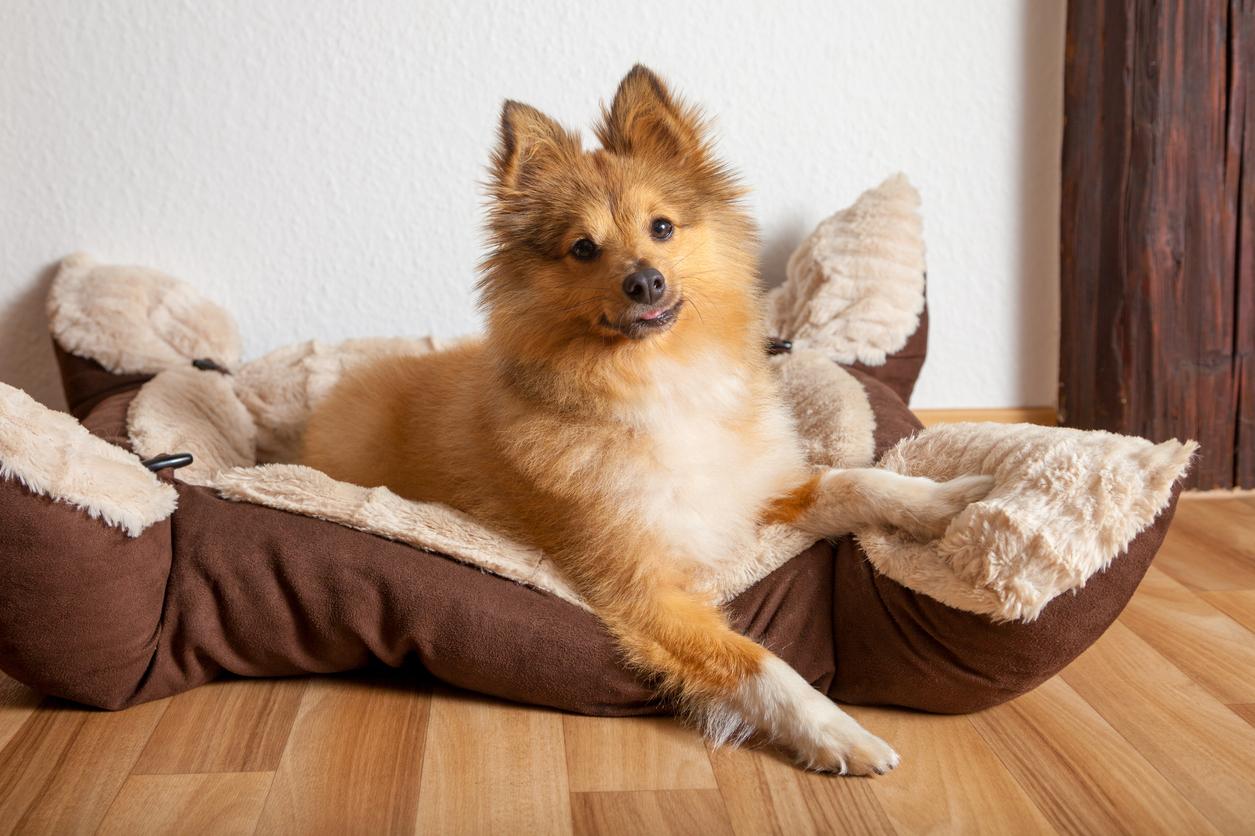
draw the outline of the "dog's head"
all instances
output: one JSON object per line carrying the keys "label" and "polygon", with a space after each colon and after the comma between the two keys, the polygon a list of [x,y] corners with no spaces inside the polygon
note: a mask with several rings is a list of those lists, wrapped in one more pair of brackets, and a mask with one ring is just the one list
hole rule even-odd
{"label": "dog's head", "polygon": [[585,152],[578,136],[534,108],[511,101],[503,105],[499,144],[492,160],[489,215],[490,253],[485,261],[480,286],[493,329],[525,330],[551,343],[591,339],[602,344],[636,344],[699,328],[744,332],[756,302],[755,231],[740,202],[743,192],[727,169],[713,157],[700,113],[673,96],[658,76],[639,64],[624,78],[595,132],[603,147]]}

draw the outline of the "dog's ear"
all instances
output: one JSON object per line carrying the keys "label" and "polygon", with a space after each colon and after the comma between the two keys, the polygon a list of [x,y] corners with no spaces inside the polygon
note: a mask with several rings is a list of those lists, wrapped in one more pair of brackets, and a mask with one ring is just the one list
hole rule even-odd
{"label": "dog's ear", "polygon": [[649,156],[700,163],[709,155],[704,135],[704,122],[696,108],[686,105],[672,95],[660,77],[639,63],[621,81],[609,110],[603,108],[601,121],[596,130],[597,138],[607,150],[624,155]]}
{"label": "dog's ear", "polygon": [[525,185],[531,175],[580,152],[580,143],[578,137],[562,128],[556,121],[532,107],[512,100],[507,100],[502,107],[499,129],[499,143],[492,159],[492,174],[497,186],[509,191],[516,190]]}

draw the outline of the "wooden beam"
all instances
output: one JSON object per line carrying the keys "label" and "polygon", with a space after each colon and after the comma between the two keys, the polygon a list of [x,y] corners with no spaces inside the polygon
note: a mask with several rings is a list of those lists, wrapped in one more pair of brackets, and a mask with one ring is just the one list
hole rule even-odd
{"label": "wooden beam", "polygon": [[1247,125],[1255,110],[1246,108],[1255,6],[1253,0],[1070,0],[1067,38],[1061,220],[1061,338],[1059,412],[1063,425],[1136,434],[1159,440],[1173,437],[1198,439],[1203,449],[1188,484],[1205,487],[1255,486],[1255,328],[1251,202],[1255,197]]}

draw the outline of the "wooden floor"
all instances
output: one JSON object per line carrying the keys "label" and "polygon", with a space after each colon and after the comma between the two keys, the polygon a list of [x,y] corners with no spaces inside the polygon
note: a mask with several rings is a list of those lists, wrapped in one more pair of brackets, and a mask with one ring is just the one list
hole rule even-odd
{"label": "wooden floor", "polygon": [[937,717],[885,709],[852,709],[857,718],[897,746],[904,764],[886,778],[846,779],[804,774],[768,751],[707,751],[697,736],[670,719],[606,720],[520,707],[432,685],[411,673],[222,683],[120,713],[93,712],[40,698],[10,680],[0,679],[0,833],[253,833],[396,832],[797,834],[810,832],[1165,833],[1255,833],[1255,497],[1185,499],[1165,547],[1127,612],[1100,642],[1055,679],[1023,698],[973,717]]}

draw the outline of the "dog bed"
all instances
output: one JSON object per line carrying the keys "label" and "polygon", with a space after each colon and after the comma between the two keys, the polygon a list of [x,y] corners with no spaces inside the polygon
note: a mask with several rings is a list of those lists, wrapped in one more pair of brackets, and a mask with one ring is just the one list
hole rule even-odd
{"label": "dog bed", "polygon": [[[242,365],[232,317],[181,282],[142,268],[105,267],[76,256],[64,261],[49,294],[50,321],[72,417],[46,409],[17,390],[0,385],[0,665],[12,676],[47,693],[110,709],[161,698],[223,675],[272,676],[416,663],[447,682],[500,696],[592,714],[645,713],[661,708],[651,689],[622,665],[609,637],[543,554],[506,540],[452,509],[338,482],[291,462],[308,409],[350,364],[381,353],[439,350],[435,340],[369,340],[293,346]],[[1059,429],[967,424],[924,430],[879,373],[908,393],[923,352],[909,345],[924,323],[923,250],[913,189],[896,177],[824,223],[791,260],[789,280],[768,298],[774,323],[796,346],[775,361],[812,462],[829,466],[877,466],[940,478],[983,472],[996,478],[992,493],[957,516],[943,537],[925,544],[874,528],[820,544],[785,526],[765,527],[752,554],[731,556],[704,581],[710,596],[725,605],[737,628],[765,644],[834,699],[951,712],[977,710],[1022,693],[1058,671],[1102,633],[1125,605],[1162,540],[1193,445]],[[163,469],[159,454],[191,451],[192,465]]]}

